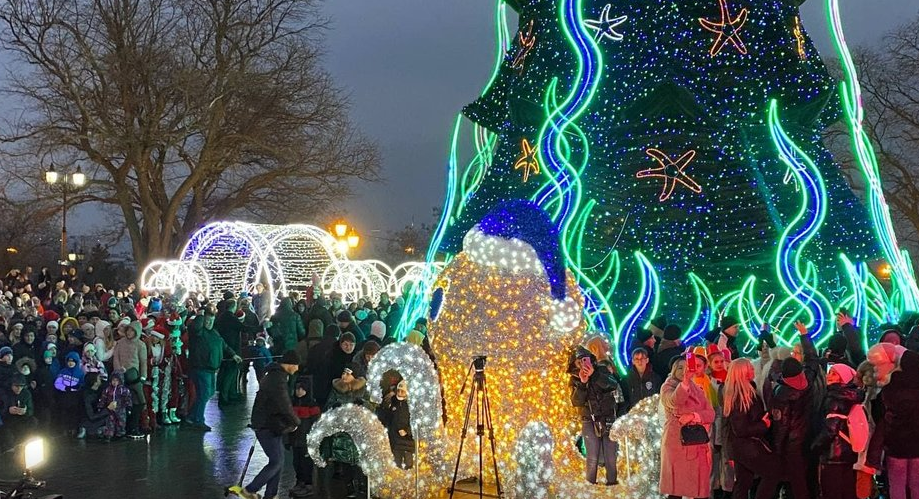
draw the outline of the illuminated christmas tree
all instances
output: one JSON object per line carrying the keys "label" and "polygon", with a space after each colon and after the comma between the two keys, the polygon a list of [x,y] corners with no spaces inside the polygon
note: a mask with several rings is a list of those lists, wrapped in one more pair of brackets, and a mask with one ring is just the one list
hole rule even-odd
{"label": "illuminated christmas tree", "polygon": [[[660,313],[682,326],[689,341],[711,329],[723,313],[740,318],[744,338],[755,339],[759,323],[770,321],[787,344],[795,319],[809,323],[815,336],[824,337],[833,330],[836,309],[846,306],[864,326],[894,319],[904,310],[916,310],[918,292],[909,259],[897,248],[869,144],[861,132],[857,81],[843,42],[835,0],[825,0],[846,75],[845,85],[831,78],[801,23],[797,0],[510,0],[497,2],[498,52],[494,75],[480,98],[462,111],[473,124],[473,156],[462,158],[462,119],[457,122],[444,218],[432,246],[451,255],[460,250],[463,234],[503,199],[535,200],[557,223],[568,263],[589,302],[585,312],[594,328],[611,334],[621,363],[626,360],[635,330]],[[821,140],[821,131],[842,118],[849,126],[869,190],[869,210],[853,194]],[[893,268],[890,286],[880,281],[866,265],[884,258]],[[517,12],[516,31],[510,29],[508,9]]]}

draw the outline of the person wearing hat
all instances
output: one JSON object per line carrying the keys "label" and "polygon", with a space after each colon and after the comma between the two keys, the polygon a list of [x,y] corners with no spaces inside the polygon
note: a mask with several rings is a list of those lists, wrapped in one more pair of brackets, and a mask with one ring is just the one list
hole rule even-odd
{"label": "person wearing hat", "polygon": [[[229,348],[237,355],[241,357],[243,344],[242,334],[243,328],[242,322],[236,314],[238,310],[238,302],[231,298],[222,300],[222,311],[218,312],[215,322],[215,328]],[[218,371],[217,376],[218,406],[223,408],[245,401],[240,389],[241,364],[225,360]],[[245,315],[243,311],[243,320]]]}
{"label": "person wearing hat", "polygon": [[8,383],[0,388],[0,409],[3,425],[0,429],[0,451],[8,450],[18,444],[35,425],[34,410],[31,393],[27,385],[26,377],[17,373],[10,378]]}
{"label": "person wearing hat", "polygon": [[353,358],[358,367],[358,368],[354,376],[366,378],[370,362],[381,349],[381,345],[375,338],[371,337],[364,344],[362,349],[356,352]]}
{"label": "person wearing hat", "polygon": [[789,482],[794,497],[812,498],[809,488],[807,475],[809,450],[808,437],[814,415],[810,399],[813,395],[813,388],[809,382],[801,362],[796,357],[789,357],[782,362],[781,377],[770,401],[770,412],[773,423],[773,440],[775,451],[785,466],[785,481]]}
{"label": "person wearing hat", "polygon": [[364,339],[364,334],[356,324],[352,315],[348,310],[341,310],[336,317],[337,323],[343,334],[344,333],[351,333],[354,337],[357,343],[362,343]]}
{"label": "person wearing hat", "polygon": [[10,381],[16,372],[13,361],[14,357],[13,349],[7,346],[0,348],[0,387],[8,386]]}
{"label": "person wearing hat", "polygon": [[864,393],[855,386],[854,379],[857,372],[851,367],[840,362],[829,366],[827,374],[827,390],[822,411],[816,419],[823,422],[811,448],[820,454],[819,481],[823,498],[856,499],[856,487],[857,473],[853,467],[858,460],[858,453],[853,449],[849,435],[858,430],[854,425],[848,425],[848,417],[852,408],[864,401]]}
{"label": "person wearing hat", "polygon": [[190,377],[193,383],[197,396],[185,420],[185,428],[207,431],[212,429],[205,423],[204,414],[207,403],[216,391],[216,374],[225,358],[231,358],[237,363],[241,363],[242,359],[230,348],[215,329],[216,310],[212,307],[206,307],[203,316],[197,316],[189,328],[189,347],[188,361],[190,368]]}
{"label": "person wearing hat", "polygon": [[295,351],[289,350],[284,352],[280,362],[269,364],[265,375],[259,380],[259,389],[255,399],[251,415],[251,426],[263,451],[268,458],[268,462],[246,487],[233,487],[230,491],[245,499],[259,499],[258,491],[265,487],[265,497],[277,497],[281,474],[284,467],[284,436],[297,430],[300,420],[293,408],[289,392],[289,377],[298,371],[300,363],[299,357]]}
{"label": "person wearing hat", "polygon": [[[706,336],[706,341],[713,344],[719,344],[719,348],[725,348],[729,350],[732,359],[739,358],[739,352],[736,344],[739,331],[740,322],[733,316],[726,315],[721,318],[718,327],[710,331]],[[719,342],[724,342],[724,346],[721,346]]]}
{"label": "person wearing hat", "polygon": [[269,332],[272,339],[272,354],[279,355],[286,351],[295,349],[298,342],[306,336],[306,330],[301,318],[293,308],[293,302],[289,297],[285,297],[281,301],[275,313],[271,318]]}
{"label": "person wearing hat", "polygon": [[324,406],[329,396],[333,378],[339,374],[332,371],[332,360],[334,352],[339,348],[338,344],[341,332],[337,324],[330,324],[324,328],[323,336],[319,343],[310,348],[306,363],[306,374],[313,376],[314,396],[318,405]]}
{"label": "person wearing hat", "polygon": [[669,324],[663,329],[662,338],[658,346],[658,350],[651,360],[652,367],[654,371],[661,379],[665,379],[671,373],[671,365],[672,359],[680,356],[683,351],[681,340],[682,336],[682,331],[680,327],[674,324]]}
{"label": "person wearing hat", "polygon": [[387,429],[391,449],[397,466],[402,469],[413,469],[415,444],[412,432],[408,402],[408,386],[407,381],[403,379],[398,383],[394,394],[379,409],[377,413],[382,423]]}
{"label": "person wearing hat", "polygon": [[[320,452],[325,460],[340,463],[345,481],[351,493],[357,493],[359,498],[365,494],[366,478],[358,465],[359,454],[353,440],[345,433],[339,433],[328,439],[324,440],[320,448]],[[323,411],[328,411],[336,407],[348,404],[364,404],[368,399],[366,382],[364,378],[355,377],[354,373],[359,367],[354,363],[349,363],[340,370],[337,378],[332,381],[332,389]],[[330,490],[332,477],[335,466],[327,466],[319,473],[323,490]],[[349,332],[345,333],[341,337],[350,336]]]}

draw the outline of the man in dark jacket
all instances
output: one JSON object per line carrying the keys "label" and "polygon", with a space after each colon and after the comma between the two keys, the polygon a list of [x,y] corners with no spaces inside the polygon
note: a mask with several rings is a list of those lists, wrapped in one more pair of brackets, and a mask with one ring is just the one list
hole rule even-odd
{"label": "man in dark jacket", "polygon": [[[233,351],[236,356],[241,356],[243,343],[242,336],[243,325],[240,317],[237,316],[238,304],[235,299],[229,299],[224,301],[223,311],[219,312],[215,320],[215,328],[229,348]],[[221,365],[217,374],[217,389],[219,393],[218,401],[221,408],[244,401],[239,387],[240,369],[237,363],[225,360]]]}
{"label": "man in dark jacket", "polygon": [[643,399],[659,393],[662,383],[661,377],[657,375],[650,366],[650,361],[648,352],[645,347],[641,346],[634,349],[632,353],[632,363],[628,371],[627,378],[627,387],[628,391],[626,395],[629,410]]}
{"label": "man in dark jacket", "polygon": [[671,324],[666,326],[663,331],[663,336],[658,345],[658,350],[653,357],[652,363],[652,367],[654,371],[661,379],[665,379],[670,374],[671,360],[676,357],[682,354],[683,348],[681,343],[682,331],[679,326]]}
{"label": "man in dark jacket", "polygon": [[268,462],[249,484],[242,488],[232,491],[244,499],[256,499],[260,497],[257,493],[262,487],[266,487],[265,497],[277,497],[281,474],[284,466],[284,435],[296,430],[300,421],[292,405],[289,390],[289,377],[298,371],[300,360],[296,352],[291,349],[284,353],[280,363],[273,363],[268,366],[266,373],[259,382],[259,389],[253,407],[251,418],[251,425],[255,432],[257,440],[268,458]]}
{"label": "man in dark jacket", "polygon": [[785,466],[785,478],[790,484],[794,497],[811,498],[807,476],[808,466],[806,449],[808,449],[807,440],[811,429],[812,407],[810,399],[813,391],[802,365],[797,359],[790,357],[782,362],[782,376],[771,400],[770,411],[773,423],[773,432],[775,451]]}
{"label": "man in dark jacket", "polygon": [[719,323],[719,327],[710,331],[706,336],[706,341],[713,344],[718,344],[721,333],[726,337],[726,347],[731,353],[731,359],[739,358],[739,352],[736,343],[740,324],[738,320],[731,316],[723,316]]}
{"label": "man in dark jacket", "polygon": [[324,407],[328,399],[331,390],[333,378],[341,374],[332,372],[333,353],[338,346],[338,342],[341,332],[337,325],[331,324],[325,327],[322,340],[309,350],[306,365],[307,374],[313,376],[315,400],[320,407]]}
{"label": "man in dark jacket", "polygon": [[310,310],[309,317],[310,321],[318,319],[323,323],[323,327],[334,324],[334,320],[329,309],[329,305],[328,300],[321,295],[312,306]]}
{"label": "man in dark jacket", "polygon": [[843,309],[837,313],[836,319],[837,329],[846,339],[846,353],[848,357],[850,366],[855,368],[861,364],[866,358],[866,352],[864,351],[863,344],[859,330],[855,327],[853,318]]}
{"label": "man in dark jacket", "polygon": [[230,348],[214,328],[216,311],[212,307],[208,307],[205,311],[203,316],[196,317],[189,327],[189,364],[191,368],[190,376],[195,388],[197,397],[185,421],[187,427],[207,431],[212,429],[204,422],[204,410],[209,399],[213,396],[216,389],[216,374],[225,358],[232,358],[237,364],[243,360]]}

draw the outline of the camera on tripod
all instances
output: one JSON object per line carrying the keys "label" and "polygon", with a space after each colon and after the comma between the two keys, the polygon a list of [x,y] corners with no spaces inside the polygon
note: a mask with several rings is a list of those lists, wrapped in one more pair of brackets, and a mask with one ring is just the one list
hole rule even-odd
{"label": "camera on tripod", "polygon": [[485,368],[487,360],[487,356],[483,355],[473,356],[473,364],[475,372],[483,372]]}

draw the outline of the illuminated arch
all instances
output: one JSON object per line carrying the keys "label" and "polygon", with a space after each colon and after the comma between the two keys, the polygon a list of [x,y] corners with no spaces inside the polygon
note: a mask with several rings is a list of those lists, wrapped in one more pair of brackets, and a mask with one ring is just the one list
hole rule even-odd
{"label": "illuminated arch", "polygon": [[210,297],[216,299],[225,290],[237,291],[244,290],[252,292],[258,282],[265,284],[273,299],[272,312],[280,297],[292,291],[304,291],[312,282],[313,274],[319,275],[334,261],[347,258],[337,252],[334,238],[327,232],[315,226],[300,224],[279,226],[238,222],[215,222],[205,226],[194,233],[182,251],[180,260],[198,263],[205,270],[210,282]]}
{"label": "illuminated arch", "polygon": [[175,260],[161,261],[157,260],[150,263],[145,267],[141,275],[141,288],[148,291],[164,291],[174,294],[179,288],[185,291],[179,298],[182,302],[190,292],[199,293],[206,295],[210,295],[210,286],[207,272],[198,262]]}

